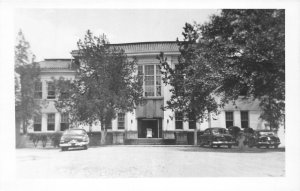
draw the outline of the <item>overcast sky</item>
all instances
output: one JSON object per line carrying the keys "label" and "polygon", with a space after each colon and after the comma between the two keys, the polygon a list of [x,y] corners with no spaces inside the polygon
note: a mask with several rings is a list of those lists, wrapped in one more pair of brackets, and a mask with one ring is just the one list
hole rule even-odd
{"label": "overcast sky", "polygon": [[148,10],[138,9],[134,10],[114,9],[18,9],[15,13],[15,34],[21,28],[26,39],[30,43],[32,52],[37,56],[37,62],[48,58],[71,58],[70,51],[77,48],[76,42],[84,37],[85,32],[89,29],[95,34],[106,34],[111,44],[112,43],[140,42],[151,41],[173,41],[178,37],[182,40],[182,33],[185,22],[194,23],[192,22],[203,23],[209,20],[209,16],[219,11],[217,10],[209,10],[205,9],[191,10],[174,10],[158,9]]}

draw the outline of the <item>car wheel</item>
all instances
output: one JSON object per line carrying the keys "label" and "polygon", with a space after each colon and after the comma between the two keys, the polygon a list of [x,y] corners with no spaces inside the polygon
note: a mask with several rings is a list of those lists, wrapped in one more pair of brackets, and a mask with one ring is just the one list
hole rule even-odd
{"label": "car wheel", "polygon": [[61,147],[61,151],[67,151],[69,149],[66,147]]}
{"label": "car wheel", "polygon": [[209,147],[212,148],[213,148],[213,143],[211,142],[209,142]]}
{"label": "car wheel", "polygon": [[87,150],[88,148],[88,146],[86,144],[84,147],[84,150]]}
{"label": "car wheel", "polygon": [[267,145],[266,148],[269,149],[269,145]]}
{"label": "car wheel", "polygon": [[228,148],[232,148],[232,145],[228,145]]}
{"label": "car wheel", "polygon": [[217,145],[217,146],[219,149],[221,145]]}

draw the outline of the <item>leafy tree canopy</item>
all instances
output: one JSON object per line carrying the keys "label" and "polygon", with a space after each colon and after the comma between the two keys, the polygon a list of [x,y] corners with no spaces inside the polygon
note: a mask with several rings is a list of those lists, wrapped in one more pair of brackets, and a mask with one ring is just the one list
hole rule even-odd
{"label": "leafy tree canopy", "polygon": [[26,133],[29,122],[33,117],[35,115],[40,113],[40,106],[38,102],[34,98],[34,89],[35,83],[39,81],[39,77],[40,71],[38,64],[34,62],[35,56],[31,53],[30,48],[29,42],[27,42],[21,30],[20,30],[17,37],[17,42],[15,48],[15,102],[16,120],[22,122],[23,132]]}
{"label": "leafy tree canopy", "polygon": [[100,121],[102,130],[105,130],[105,124],[109,123],[112,119],[116,117],[116,113],[131,111],[142,101],[142,81],[135,75],[137,64],[137,59],[129,60],[129,59],[123,50],[110,45],[108,41],[104,35],[99,37],[95,36],[88,30],[83,40],[78,40],[78,66],[75,80],[69,81],[63,79],[57,80],[57,87],[60,93],[59,99],[56,103],[56,107],[62,111],[69,111],[75,121],[78,121],[90,124],[97,121]]}
{"label": "leafy tree canopy", "polygon": [[213,15],[210,22],[203,25],[197,25],[197,30],[201,35],[198,43],[205,47],[205,57],[220,76],[219,87],[216,92],[221,94],[225,104],[228,100],[235,100],[242,94],[249,98],[259,99],[262,112],[261,118],[269,122],[272,128],[278,128],[279,123],[283,120],[284,113],[285,89],[285,10],[280,10],[249,9],[245,10],[222,10],[220,15]]}
{"label": "leafy tree canopy", "polygon": [[[200,25],[196,24],[192,25],[187,23],[183,30],[184,42],[179,42],[181,56],[180,54],[178,66],[172,69],[163,58],[162,54],[160,58],[165,69],[165,82],[170,84],[175,88],[171,89],[173,95],[168,103],[168,108],[177,109],[185,111],[195,110],[200,119],[203,115],[204,111],[215,111],[216,102],[211,95],[218,95],[221,99],[221,105],[237,100],[242,95],[246,98],[259,99],[262,111],[261,118],[269,122],[272,128],[277,128],[282,121],[284,116],[285,100],[285,14],[284,10],[261,9],[233,10],[228,10],[224,9],[220,14],[211,16],[210,22]],[[185,89],[180,94],[175,90],[179,88]]]}
{"label": "leafy tree canopy", "polygon": [[170,100],[167,101],[166,109],[171,109],[175,111],[180,112],[187,118],[184,119],[192,119],[193,120],[198,119],[202,120],[207,118],[209,112],[217,112],[218,105],[212,94],[217,87],[217,82],[218,78],[210,65],[203,56],[202,47],[197,44],[196,42],[199,37],[199,35],[193,26],[189,24],[185,24],[183,35],[184,37],[184,41],[178,43],[180,47],[180,55],[178,59],[178,64],[176,64],[175,68],[169,65],[167,60],[161,52],[159,58],[162,65],[163,82],[171,85],[170,93],[172,93]]}

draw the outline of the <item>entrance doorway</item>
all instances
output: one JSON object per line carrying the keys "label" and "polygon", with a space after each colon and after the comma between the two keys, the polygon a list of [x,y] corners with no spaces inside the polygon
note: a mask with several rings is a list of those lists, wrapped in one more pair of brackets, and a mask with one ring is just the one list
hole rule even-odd
{"label": "entrance doorway", "polygon": [[138,138],[161,138],[162,136],[162,119],[138,119]]}

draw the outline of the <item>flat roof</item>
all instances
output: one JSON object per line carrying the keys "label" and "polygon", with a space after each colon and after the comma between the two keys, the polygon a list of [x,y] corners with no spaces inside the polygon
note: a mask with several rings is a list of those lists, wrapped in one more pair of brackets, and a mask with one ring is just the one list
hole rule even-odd
{"label": "flat roof", "polygon": [[[133,55],[139,54],[143,55],[152,54],[158,54],[161,52],[168,53],[172,53],[179,54],[179,46],[177,41],[154,41],[150,42],[140,42],[124,43],[112,44],[108,44],[108,46],[112,46],[118,48],[120,48],[124,50],[126,54]],[[78,54],[78,50],[74,50],[71,53],[75,58]]]}

